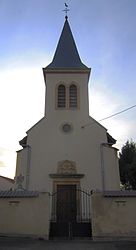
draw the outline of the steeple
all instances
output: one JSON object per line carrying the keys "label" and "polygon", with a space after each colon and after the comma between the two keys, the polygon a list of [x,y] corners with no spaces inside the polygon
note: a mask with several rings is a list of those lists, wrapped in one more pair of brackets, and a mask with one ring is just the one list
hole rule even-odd
{"label": "steeple", "polygon": [[68,20],[68,18],[66,15],[65,20],[64,26],[59,40],[53,60],[45,69],[77,69],[81,70],[85,69],[89,69],[88,67],[83,64],[81,60],[75,43],[70,27]]}
{"label": "steeple", "polygon": [[89,114],[88,93],[88,85],[91,69],[82,63],[70,28],[67,15],[65,17],[65,22],[56,50],[52,61],[47,67],[43,68],[43,72],[45,81],[46,89],[45,104],[46,102],[45,109],[45,115],[47,119],[55,119],[57,111],[57,120],[58,118],[62,119],[62,117],[69,120],[69,116],[70,112],[73,116],[73,112],[78,116],[83,118],[83,120],[88,119]]}

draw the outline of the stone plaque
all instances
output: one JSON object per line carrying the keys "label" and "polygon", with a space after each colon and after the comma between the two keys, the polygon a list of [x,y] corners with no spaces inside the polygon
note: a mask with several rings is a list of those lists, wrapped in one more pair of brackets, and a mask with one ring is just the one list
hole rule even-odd
{"label": "stone plaque", "polygon": [[65,161],[59,162],[58,165],[57,173],[60,174],[76,174],[77,173],[76,169],[76,165],[75,162],[70,161],[66,160]]}

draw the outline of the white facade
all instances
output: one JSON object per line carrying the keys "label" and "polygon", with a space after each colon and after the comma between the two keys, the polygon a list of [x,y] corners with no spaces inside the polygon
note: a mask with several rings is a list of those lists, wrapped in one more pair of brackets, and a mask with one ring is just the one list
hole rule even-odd
{"label": "white facade", "polygon": [[[88,68],[59,68],[47,68],[43,69],[46,87],[45,110],[45,117],[27,131],[27,137],[22,150],[18,151],[17,160],[16,177],[22,175],[24,178],[22,185],[25,189],[52,192],[56,190],[57,184],[73,184],[86,190],[119,190],[119,172],[117,156],[117,150],[110,145],[114,143],[108,140],[107,130],[91,117],[89,115],[88,92],[88,84],[90,69]],[[77,88],[77,108],[68,108],[70,107],[60,108],[57,107],[58,95],[57,91],[60,84],[63,84],[68,91],[70,84],[74,84]],[[69,131],[63,131],[63,125],[67,123],[70,128]],[[89,126],[84,125],[89,124]]]}

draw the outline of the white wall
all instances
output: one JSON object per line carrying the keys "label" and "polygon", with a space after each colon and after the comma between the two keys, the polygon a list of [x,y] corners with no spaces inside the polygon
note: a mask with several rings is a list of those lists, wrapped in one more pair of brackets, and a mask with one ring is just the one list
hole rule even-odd
{"label": "white wall", "polygon": [[[27,171],[28,167],[28,149],[27,147],[23,149],[18,151],[17,154],[16,172],[15,177],[15,181],[17,181],[17,177],[21,174],[24,178],[24,180],[22,184],[23,188],[26,188]],[[17,188],[17,183],[15,183],[15,188]]]}
{"label": "white wall", "polygon": [[49,196],[47,193],[43,193],[38,196],[40,197],[26,198],[0,198],[0,234],[9,235],[16,235],[42,237],[46,239],[48,239],[49,235]]}
{"label": "white wall", "polygon": [[94,193],[91,200],[92,200],[91,204],[92,208],[92,234],[94,239],[112,238],[113,239],[118,238],[122,238],[126,239],[133,238],[135,239],[136,235],[136,197],[105,197],[100,193]]}
{"label": "white wall", "polygon": [[120,188],[120,184],[119,180],[120,178],[119,173],[119,169],[117,153],[117,149],[113,147],[107,146],[109,145],[103,145],[102,143],[101,148],[101,157],[103,162],[102,163],[103,167],[104,181],[103,189],[106,190],[119,190]]}
{"label": "white wall", "polygon": [[64,112],[56,109],[56,102],[55,104],[56,97],[55,99],[56,91],[56,86],[60,83],[65,83],[67,87],[68,86],[73,82],[74,82],[79,86],[80,92],[79,100],[80,104],[80,110],[77,110],[74,114],[78,119],[81,115],[83,120],[84,119],[88,117],[89,113],[88,93],[88,74],[86,73],[82,74],[84,73],[60,73],[54,74],[56,73],[48,74],[47,72],[46,77],[46,85],[45,110],[46,108],[45,115],[46,117],[54,120],[56,117],[56,115],[58,119],[62,118],[62,116],[66,114],[67,119],[69,115],[70,118],[73,113],[73,111],[68,110],[68,112],[66,111]]}
{"label": "white wall", "polygon": [[[31,161],[30,172],[30,189],[39,190],[52,191],[52,180],[49,176],[49,174],[57,172],[58,161],[68,160],[76,162],[77,172],[80,173],[85,174],[84,178],[81,181],[82,187],[86,189],[98,189],[102,190],[102,184],[101,161],[101,143],[102,143],[107,141],[106,134],[106,130],[104,129],[96,123],[92,124],[91,128],[82,129],[82,120],[76,119],[71,117],[68,121],[73,124],[73,130],[70,134],[65,134],[61,129],[61,122],[63,123],[64,121],[57,120],[50,124],[50,121],[45,119],[39,124],[29,131],[28,136],[28,143],[31,147]],[[107,188],[112,190],[119,187],[119,179],[115,180],[118,175],[117,176],[115,172],[114,177],[111,173],[108,180],[106,175],[107,184]],[[114,164],[113,159],[112,153],[110,154],[111,160],[108,160],[105,155],[105,163],[104,167],[109,169],[108,171],[114,172],[112,169]],[[91,118],[87,122],[94,122]]]}
{"label": "white wall", "polygon": [[[58,162],[68,160],[76,163],[77,173],[84,174],[84,178],[81,179],[81,187],[85,189],[96,189],[103,190],[103,185],[102,166],[101,144],[107,142],[106,129],[99,124],[90,117],[89,118],[88,91],[88,73],[53,73],[46,75],[46,83],[47,87],[46,92],[46,117],[30,129],[28,132],[27,144],[28,144],[31,152],[29,174],[30,174],[29,183],[29,190],[41,190],[52,192],[53,186],[53,181],[48,175],[57,172]],[[60,110],[56,109],[55,100],[56,86],[60,81],[69,84],[74,81],[78,84],[80,91],[80,108],[76,110]],[[112,190],[119,187],[119,179],[117,173],[113,170],[115,161],[113,154],[110,150],[105,152],[104,153],[104,167],[106,175],[105,179],[107,188]],[[20,154],[18,161],[18,168],[17,173],[22,172],[25,176],[28,171],[28,165],[26,159],[25,151],[18,154]],[[69,123],[72,127],[72,131],[68,133],[64,133],[61,126],[65,123]],[[82,128],[85,124],[91,124],[89,126]]]}

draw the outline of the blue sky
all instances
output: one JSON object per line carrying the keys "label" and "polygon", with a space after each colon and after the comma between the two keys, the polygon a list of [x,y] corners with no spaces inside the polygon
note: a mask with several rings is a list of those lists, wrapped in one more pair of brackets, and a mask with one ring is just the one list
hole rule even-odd
{"label": "blue sky", "polygon": [[[64,1],[60,0],[55,1],[51,0],[0,0],[0,103],[1,120],[0,127],[0,175],[10,176],[14,177],[16,156],[15,151],[19,149],[18,141],[25,136],[25,132],[44,115],[44,103],[45,89],[42,68],[50,63],[54,54],[56,47],[64,22]],[[90,114],[97,120],[103,118],[135,104],[136,104],[136,76],[135,72],[136,66],[136,0],[67,0],[70,9],[69,16],[69,21],[78,49],[81,59],[87,66],[92,68],[92,72],[89,84]],[[113,118],[101,122],[108,130],[110,134],[118,140],[117,145],[119,148],[129,139],[136,141],[135,125],[136,123],[136,108]]]}

